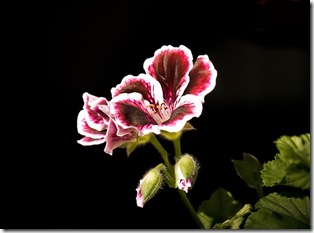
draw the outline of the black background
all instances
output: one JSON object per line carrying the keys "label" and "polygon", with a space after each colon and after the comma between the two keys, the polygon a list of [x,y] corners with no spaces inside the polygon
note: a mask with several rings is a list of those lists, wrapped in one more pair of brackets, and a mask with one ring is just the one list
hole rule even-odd
{"label": "black background", "polygon": [[[188,195],[195,208],[219,187],[226,189],[241,203],[255,202],[257,198],[255,191],[247,186],[235,173],[231,159],[241,159],[243,152],[254,154],[262,164],[273,158],[277,151],[273,142],[282,135],[299,135],[310,131],[310,6],[307,1],[189,1],[137,1],[51,1],[7,5],[2,8],[4,12],[3,26],[3,73],[1,85],[5,135],[4,158],[9,159],[5,179],[8,183],[5,202],[8,207],[5,215],[4,228],[81,229],[184,229],[197,228],[176,191],[165,186],[143,209],[137,207],[135,200],[137,184],[147,170],[161,162],[161,157],[151,145],[140,147],[128,158],[124,149],[116,149],[112,157],[103,152],[105,145],[85,147],[76,143],[82,136],[77,133],[76,124],[77,115],[83,105],[82,94],[85,92],[110,99],[110,90],[126,75],[143,73],[143,62],[163,45],[187,46],[195,57],[206,53],[218,71],[216,88],[206,96],[202,115],[190,121],[197,130],[185,133],[182,137],[182,152],[188,152],[197,158],[201,166],[197,182]],[[161,140],[173,159],[173,148],[169,142]]]}

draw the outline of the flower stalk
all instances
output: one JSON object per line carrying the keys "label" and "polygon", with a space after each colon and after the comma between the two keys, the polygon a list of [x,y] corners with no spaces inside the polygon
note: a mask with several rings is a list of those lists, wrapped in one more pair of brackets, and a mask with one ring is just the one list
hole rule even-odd
{"label": "flower stalk", "polygon": [[155,136],[156,135],[152,134],[150,140],[151,144],[156,148],[162,157],[168,170],[172,177],[173,175],[174,177],[174,172],[173,167],[170,163],[168,158],[168,154],[166,150],[165,150],[161,144]]}
{"label": "flower stalk", "polygon": [[197,214],[189,200],[185,192],[181,190],[178,189],[179,194],[183,202],[189,211],[191,215],[200,229],[205,229],[204,225],[203,224],[200,220]]}
{"label": "flower stalk", "polygon": [[[171,172],[171,176],[169,177],[174,177],[174,172],[173,167],[170,163],[168,159],[168,154],[167,152],[160,143],[157,138],[153,135],[152,135],[150,139],[150,141],[152,144],[158,151],[161,155],[166,165],[167,169]],[[203,224],[200,220],[194,208],[188,198],[185,192],[179,189],[178,190],[179,194],[184,204],[187,208],[193,218],[200,229],[205,229],[204,225]],[[176,158],[180,158],[178,157],[181,156],[181,150],[180,137],[178,137],[172,141],[174,145]]]}
{"label": "flower stalk", "polygon": [[175,151],[175,157],[178,159],[181,155],[182,154],[181,150],[181,146],[180,137],[177,137],[177,138],[173,140],[174,147]]}

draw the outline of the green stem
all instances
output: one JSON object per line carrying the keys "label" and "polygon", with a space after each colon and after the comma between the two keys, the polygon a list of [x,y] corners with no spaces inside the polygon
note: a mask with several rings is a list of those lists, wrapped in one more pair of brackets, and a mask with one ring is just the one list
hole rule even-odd
{"label": "green stem", "polygon": [[262,198],[264,196],[262,186],[257,186],[259,187],[255,187],[256,190],[259,198]]}
{"label": "green stem", "polygon": [[175,151],[175,155],[177,159],[178,158],[180,157],[182,153],[181,154],[181,149],[180,136],[175,139],[173,141]]}
{"label": "green stem", "polygon": [[204,225],[203,224],[200,220],[192,205],[189,200],[185,192],[181,190],[178,190],[179,193],[184,203],[188,209],[191,215],[197,224],[200,229],[205,229]]}
{"label": "green stem", "polygon": [[163,167],[162,171],[165,177],[165,180],[169,187],[171,188],[175,188],[175,180],[174,176],[169,173],[167,168],[163,165]]}
{"label": "green stem", "polygon": [[168,154],[167,152],[160,143],[157,139],[153,133],[150,138],[150,141],[152,145],[156,148],[161,155],[163,160],[164,160],[165,163],[168,170],[173,177],[174,175],[173,167],[170,163],[168,158]]}
{"label": "green stem", "polygon": [[[198,216],[192,205],[189,200],[185,192],[181,190],[178,190],[179,193],[183,202],[189,211],[191,215],[199,227],[199,228],[204,229],[205,229],[204,225],[203,225]],[[177,138],[173,140],[174,147],[175,151],[175,155],[177,159],[178,158],[182,155],[181,149],[181,146],[180,137],[177,137]]]}
{"label": "green stem", "polygon": [[[174,177],[174,171],[168,159],[168,154],[166,150],[163,147],[153,133],[150,138],[150,141],[152,145],[156,148],[161,155],[166,165],[166,166],[172,177]],[[181,190],[178,190],[179,193],[183,202],[189,211],[193,218],[197,224],[201,229],[205,229],[204,225],[203,225],[194,209],[187,196],[185,192]],[[173,140],[175,150],[175,154],[177,158],[178,157],[181,156],[181,152],[180,137],[176,138],[178,139]]]}

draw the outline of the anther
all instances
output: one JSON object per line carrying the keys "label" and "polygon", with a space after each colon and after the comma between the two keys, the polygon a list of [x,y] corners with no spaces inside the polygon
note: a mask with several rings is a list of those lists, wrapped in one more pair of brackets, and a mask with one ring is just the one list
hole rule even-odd
{"label": "anther", "polygon": [[164,109],[168,109],[168,106],[164,103],[163,103],[159,105],[157,104],[150,104],[145,107],[150,108],[153,113],[157,113],[157,110],[161,111],[159,110]]}
{"label": "anther", "polygon": [[150,104],[145,107],[149,107],[153,112],[154,113],[156,113],[156,108],[155,110],[156,106],[155,104]]}
{"label": "anther", "polygon": [[168,109],[168,106],[164,103],[163,102],[160,106],[165,108],[163,109]]}
{"label": "anther", "polygon": [[160,110],[162,109],[162,105],[156,105],[156,107],[159,111]]}

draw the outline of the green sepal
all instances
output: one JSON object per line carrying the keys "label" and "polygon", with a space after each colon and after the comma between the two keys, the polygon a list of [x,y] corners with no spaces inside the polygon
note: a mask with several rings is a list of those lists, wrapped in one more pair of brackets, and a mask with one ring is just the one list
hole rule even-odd
{"label": "green sepal", "polygon": [[187,154],[183,154],[177,161],[174,168],[175,170],[175,176],[176,180],[175,184],[176,188],[179,180],[180,179],[181,179],[180,175],[182,175],[184,179],[192,178],[191,179],[192,186],[193,186],[196,180],[198,173],[198,165],[195,159],[191,155]]}
{"label": "green sepal", "polygon": [[195,128],[188,122],[186,122],[185,126],[180,131],[176,132],[171,132],[163,131],[162,129],[161,133],[161,137],[162,136],[166,139],[172,141],[176,139],[182,135],[183,131],[194,130]]}
{"label": "green sepal", "polygon": [[163,177],[160,171],[162,167],[162,166],[159,165],[154,168],[148,171],[144,176],[143,181],[141,187],[141,192],[144,199],[144,202],[146,202],[152,198],[158,191],[161,187],[163,182]]}
{"label": "green sepal", "polygon": [[127,155],[128,157],[138,146],[146,144],[150,140],[151,134],[145,134],[147,135],[137,137],[137,140],[134,142],[130,142],[125,145],[126,149]]}

